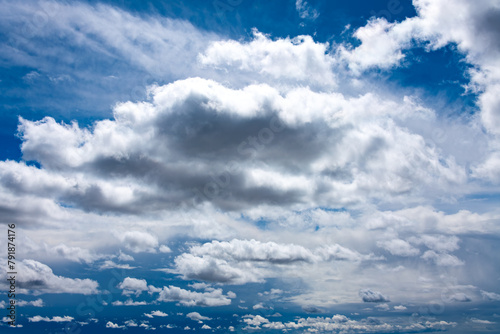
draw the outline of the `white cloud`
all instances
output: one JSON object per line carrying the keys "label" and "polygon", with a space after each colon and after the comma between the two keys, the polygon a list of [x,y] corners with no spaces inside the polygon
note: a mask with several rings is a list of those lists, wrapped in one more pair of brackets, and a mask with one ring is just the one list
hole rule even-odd
{"label": "white cloud", "polygon": [[51,318],[47,317],[43,317],[38,315],[36,316],[30,317],[28,318],[29,322],[42,322],[40,321],[47,322],[70,322],[74,320],[74,318],[69,316],[62,316],[64,317],[58,316],[54,316]]}
{"label": "white cloud", "polygon": [[317,19],[319,16],[319,14],[317,10],[310,8],[310,7],[307,1],[303,0],[296,0],[295,5],[297,11],[302,19],[306,19],[313,20]]}
{"label": "white cloud", "polygon": [[186,317],[192,320],[199,321],[211,320],[212,318],[200,315],[200,313],[196,312],[191,312],[187,314],[186,313]]}
{"label": "white cloud", "polygon": [[383,248],[390,252],[392,255],[403,256],[415,256],[420,253],[419,249],[411,246],[407,241],[399,239],[391,239],[393,240],[381,241],[377,242],[378,246]]}
{"label": "white cloud", "polygon": [[336,315],[329,317],[317,317],[299,318],[293,321],[285,322],[274,322],[259,315],[245,315],[243,321],[248,326],[244,328],[248,330],[271,329],[277,329],[287,331],[292,330],[303,330],[309,332],[357,332],[382,333],[402,331],[407,332],[412,332],[439,331],[448,330],[456,326],[458,323],[442,321],[416,321],[409,324],[407,320],[399,323],[389,322],[384,322],[376,318],[371,318],[356,320],[351,319],[343,315]]}
{"label": "white cloud", "polygon": [[112,305],[115,306],[138,306],[145,305],[149,304],[145,301],[133,301],[132,299],[128,299],[124,302],[120,301],[116,301],[112,302]]}
{"label": "white cloud", "polygon": [[165,245],[161,245],[159,248],[160,253],[168,253],[172,252],[172,251],[169,247]]}
{"label": "white cloud", "polygon": [[42,299],[40,298],[33,301],[18,300],[17,299],[16,304],[21,307],[27,306],[40,307],[44,307],[45,305]]}
{"label": "white cloud", "polygon": [[[444,0],[433,1],[427,0],[417,0],[413,3],[417,12],[417,17],[407,18],[401,22],[390,23],[384,18],[376,18],[369,21],[367,25],[355,31],[354,36],[360,40],[362,44],[355,48],[349,49],[344,46],[339,49],[340,56],[347,60],[349,66],[357,73],[372,67],[388,68],[399,65],[404,57],[403,51],[419,45],[426,45],[427,50],[435,50],[452,43],[457,45],[459,51],[465,54],[467,62],[477,67],[470,71],[471,79],[471,85],[481,92],[477,103],[481,109],[481,117],[483,125],[493,133],[499,134],[500,128],[500,114],[497,109],[500,104],[499,94],[500,80],[499,62],[500,48],[498,44],[498,34],[495,25],[499,17],[500,10],[497,2],[493,0],[485,1],[478,4],[463,0],[456,1]],[[491,173],[483,168],[478,170],[478,173]],[[461,14],[449,16],[450,12]]]}
{"label": "white cloud", "polygon": [[408,240],[413,243],[418,245],[423,244],[432,250],[439,252],[452,252],[458,250],[459,248],[458,244],[460,240],[457,236],[433,235],[423,235],[418,237],[412,237]]}
{"label": "white cloud", "polygon": [[150,312],[152,313],[144,313],[145,316],[149,318],[158,317],[165,317],[169,315],[161,311],[157,310],[155,311]]}
{"label": "white cloud", "polygon": [[158,241],[157,237],[146,232],[140,231],[127,231],[118,235],[118,237],[126,248],[130,250],[135,253],[144,252],[148,252],[152,253],[156,252],[156,248],[158,247]]}
{"label": "white cloud", "polygon": [[159,294],[158,301],[169,302],[175,301],[179,303],[184,306],[216,306],[231,305],[231,299],[226,295],[224,295],[222,289],[215,289],[212,291],[202,293],[193,291],[186,290],[178,287],[172,286],[165,286]]}
{"label": "white cloud", "polygon": [[217,41],[210,44],[204,53],[200,54],[199,59],[201,64],[228,69],[242,71],[253,78],[255,72],[259,74],[258,80],[268,77],[275,79],[284,79],[290,82],[309,83],[313,85],[332,86],[336,84],[332,69],[334,61],[332,57],[327,54],[328,44],[317,43],[309,36],[298,36],[292,39],[288,38],[274,40],[262,33],[254,29],[252,41],[246,43],[233,41]]}
{"label": "white cloud", "polygon": [[138,296],[143,292],[149,290],[146,279],[139,279],[128,277],[126,277],[118,286],[119,289],[123,290],[122,293],[124,295],[129,295],[134,294]]}
{"label": "white cloud", "polygon": [[110,321],[109,320],[106,324],[106,328],[118,329],[122,329],[126,327],[123,325],[121,326]]}
{"label": "white cloud", "polygon": [[[23,293],[31,293],[37,294],[46,293],[72,293],[88,295],[98,293],[98,284],[96,281],[89,279],[69,278],[61,276],[55,275],[50,267],[44,264],[34,260],[23,260],[17,263],[17,270],[24,274],[17,276],[16,285]],[[4,268],[4,276],[6,276],[5,272]]]}
{"label": "white cloud", "polygon": [[137,267],[133,267],[128,264],[118,264],[114,262],[111,260],[105,260],[99,267],[99,269],[103,270],[106,269],[111,269],[115,268],[118,269],[122,269],[129,270],[134,269]]}
{"label": "white cloud", "polygon": [[436,265],[441,266],[460,266],[464,265],[464,262],[455,256],[450,254],[444,253],[436,253],[435,251],[429,250],[422,255],[423,260],[424,259],[433,261]]}

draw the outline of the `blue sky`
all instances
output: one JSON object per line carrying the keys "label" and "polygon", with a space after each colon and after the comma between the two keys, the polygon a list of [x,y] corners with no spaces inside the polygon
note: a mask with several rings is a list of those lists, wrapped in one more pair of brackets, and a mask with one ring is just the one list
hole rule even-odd
{"label": "blue sky", "polygon": [[[194,332],[237,333],[269,332],[400,333],[438,332],[465,333],[499,332],[500,326],[499,254],[500,216],[498,205],[500,178],[500,3],[496,0],[474,3],[464,0],[280,1],[217,0],[213,1],[50,1],[0,2],[0,218],[5,231],[0,243],[7,250],[7,224],[16,224],[17,327],[8,329],[22,333]],[[0,284],[2,310],[9,304],[5,279]],[[4,312],[1,327],[9,328]]]}

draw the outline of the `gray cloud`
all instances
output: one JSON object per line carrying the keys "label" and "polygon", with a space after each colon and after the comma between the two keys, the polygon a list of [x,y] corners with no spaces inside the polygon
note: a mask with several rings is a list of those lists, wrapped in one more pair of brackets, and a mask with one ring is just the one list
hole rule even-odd
{"label": "gray cloud", "polygon": [[387,302],[391,301],[389,299],[381,293],[377,291],[374,291],[370,289],[361,289],[359,292],[359,296],[361,297],[364,302],[371,302],[376,303]]}

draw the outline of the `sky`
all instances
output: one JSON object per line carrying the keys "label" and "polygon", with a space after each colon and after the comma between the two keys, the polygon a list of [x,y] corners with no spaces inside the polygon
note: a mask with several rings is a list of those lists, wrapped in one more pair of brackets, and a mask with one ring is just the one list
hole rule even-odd
{"label": "sky", "polygon": [[[436,333],[499,333],[500,321],[500,1],[434,0],[331,0],[44,1],[0,1],[0,236],[2,332],[35,333],[141,333],[148,330],[169,333]],[[9,326],[8,231],[15,223],[16,327]]]}

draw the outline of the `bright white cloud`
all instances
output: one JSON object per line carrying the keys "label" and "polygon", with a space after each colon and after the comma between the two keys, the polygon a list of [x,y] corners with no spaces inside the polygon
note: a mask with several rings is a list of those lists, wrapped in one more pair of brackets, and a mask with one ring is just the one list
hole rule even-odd
{"label": "bright white cloud", "polygon": [[58,316],[53,316],[52,318],[48,317],[43,317],[38,315],[36,316],[30,317],[28,318],[29,322],[41,322],[39,321],[48,322],[70,322],[74,320],[74,318],[69,316],[62,316],[64,317]]}
{"label": "bright white cloud", "polygon": [[223,294],[222,289],[215,289],[211,291],[202,293],[193,291],[186,290],[178,287],[172,286],[165,286],[161,291],[158,298],[158,301],[169,302],[178,302],[184,306],[218,306],[229,305],[231,304],[231,300],[229,296]]}
{"label": "bright white cloud", "polygon": [[[95,281],[90,279],[68,278],[54,274],[51,268],[44,264],[34,260],[23,260],[17,263],[17,271],[24,273],[17,276],[16,283],[18,288],[25,293],[32,293],[36,294],[47,293],[74,293],[88,295],[98,293],[98,283]],[[4,268],[3,275],[6,276],[6,271]]]}

